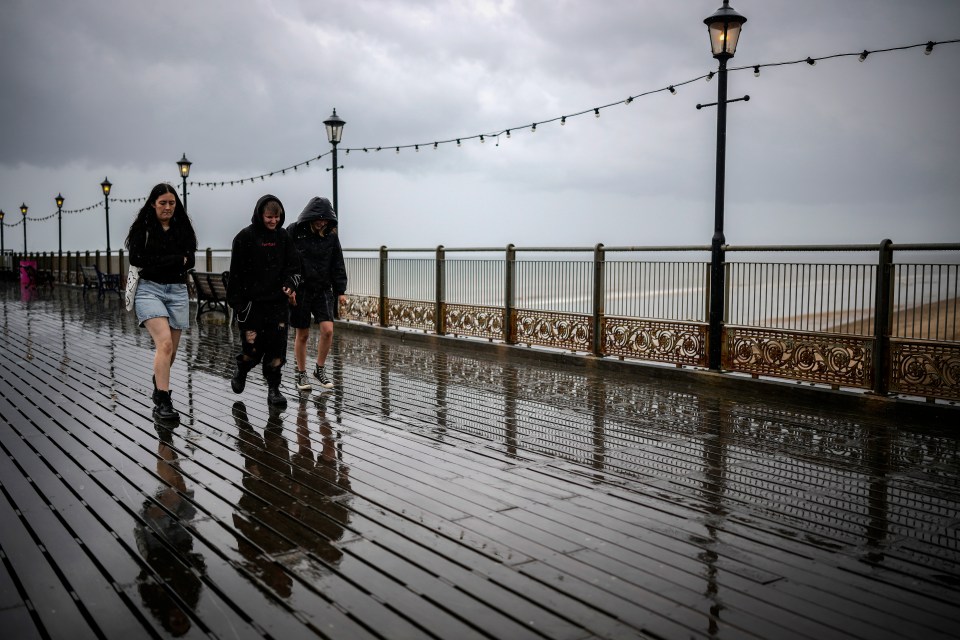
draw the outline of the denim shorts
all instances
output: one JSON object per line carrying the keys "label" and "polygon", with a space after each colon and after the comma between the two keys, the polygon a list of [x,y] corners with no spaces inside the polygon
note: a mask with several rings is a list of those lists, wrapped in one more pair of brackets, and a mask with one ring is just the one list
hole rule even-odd
{"label": "denim shorts", "polygon": [[135,299],[135,311],[141,327],[145,321],[158,317],[167,317],[170,328],[176,330],[186,330],[189,326],[189,301],[187,285],[182,283],[172,284],[162,284],[147,280],[141,279],[138,284]]}

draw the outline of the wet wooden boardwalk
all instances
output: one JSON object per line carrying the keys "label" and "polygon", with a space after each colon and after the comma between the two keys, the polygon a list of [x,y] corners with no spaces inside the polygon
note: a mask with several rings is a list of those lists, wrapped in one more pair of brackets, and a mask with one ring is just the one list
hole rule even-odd
{"label": "wet wooden boardwalk", "polygon": [[242,396],[231,394],[228,377],[236,339],[225,326],[207,322],[186,332],[173,374],[174,401],[185,417],[173,431],[154,424],[149,413],[151,341],[114,299],[62,289],[28,298],[5,284],[0,297],[0,622],[3,638],[215,637],[220,638],[683,638],[956,638],[960,627],[960,414],[956,408],[842,405],[829,409],[757,383],[744,392],[714,386],[519,361],[339,328],[334,359],[337,391],[298,397],[284,375],[290,405],[280,413],[267,410],[263,384],[255,374]]}

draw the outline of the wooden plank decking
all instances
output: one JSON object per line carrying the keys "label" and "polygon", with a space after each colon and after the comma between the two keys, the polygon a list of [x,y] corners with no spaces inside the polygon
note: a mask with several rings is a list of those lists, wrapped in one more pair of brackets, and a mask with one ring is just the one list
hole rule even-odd
{"label": "wooden plank decking", "polygon": [[268,411],[258,374],[240,397],[231,393],[228,380],[236,339],[229,327],[206,322],[186,332],[173,374],[174,404],[185,416],[175,430],[154,424],[150,416],[151,341],[116,299],[85,299],[77,289],[25,294],[13,285],[2,285],[0,299],[0,624],[5,638],[259,637],[402,638],[941,638],[956,637],[960,616],[960,412],[954,407],[823,408],[759,383],[746,392],[639,376],[522,362],[338,328],[334,367],[338,390],[296,397],[286,366],[287,410]]}

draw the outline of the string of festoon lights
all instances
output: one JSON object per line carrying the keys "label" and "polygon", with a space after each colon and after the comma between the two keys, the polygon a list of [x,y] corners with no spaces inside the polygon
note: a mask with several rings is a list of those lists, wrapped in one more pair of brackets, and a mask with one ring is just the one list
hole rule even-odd
{"label": "string of festoon lights", "polygon": [[[567,121],[581,116],[593,114],[596,118],[600,117],[602,111],[610,108],[628,105],[640,98],[664,92],[677,95],[677,88],[703,80],[710,81],[715,74],[714,70],[708,73],[663,87],[628,96],[621,100],[542,120],[489,132],[438,140],[415,143],[356,147],[343,147],[339,149],[349,155],[351,151],[365,153],[387,151],[393,151],[398,155],[402,149],[413,149],[416,153],[423,149],[438,149],[442,145],[454,144],[458,147],[471,140],[478,140],[481,144],[492,139],[498,147],[501,136],[511,138],[514,133],[525,132],[536,133],[537,127],[557,122],[562,126],[566,125]],[[864,61],[872,54],[906,50],[923,47],[925,54],[930,54],[936,45],[958,43],[960,39],[953,39],[944,41],[930,41],[909,45],[847,53],[841,53],[795,60],[749,65],[729,68],[728,72],[742,71],[752,69],[756,77],[760,75],[760,69],[766,67],[774,67],[806,63],[812,66],[818,61],[846,57],[858,56],[860,61]],[[233,180],[210,182],[190,182],[191,185],[213,188],[240,185],[247,181],[252,182],[258,179],[262,181],[277,174],[284,175],[290,170],[296,171],[300,168],[331,154],[329,151],[309,160],[278,170],[251,177]]]}
{"label": "string of festoon lights", "polygon": [[[491,139],[498,146],[501,137],[509,138],[518,133],[535,133],[539,127],[559,122],[562,127],[571,119],[592,114],[597,119],[605,109],[629,105],[637,99],[665,92],[676,96],[678,88],[703,80],[709,81],[717,74],[713,70],[708,73],[663,87],[631,95],[613,102],[554,117],[488,132],[416,143],[340,148],[348,155],[352,152],[368,153],[372,152],[393,151],[398,155],[402,149],[413,149],[416,153],[423,149],[439,149],[441,145],[455,144],[461,148],[466,141],[478,140],[481,144]],[[938,45],[954,44],[960,42],[958,38],[941,41],[927,41],[909,45],[826,55],[785,61],[746,65],[728,68],[728,73],[750,70],[759,78],[761,69],[800,64],[815,65],[819,61],[850,57],[856,57],[864,63],[871,55],[922,48],[925,55],[931,54]],[[333,153],[329,151],[283,168],[248,177],[217,181],[188,181],[189,185],[211,189],[236,186],[286,175],[288,171],[297,172],[301,167],[308,168],[312,162],[316,162]],[[80,209],[64,210],[60,213],[75,214],[102,207],[103,201]],[[110,202],[125,203],[137,203],[146,201],[146,197],[128,199],[110,198]],[[57,211],[41,218],[30,218],[31,222],[45,221],[57,216]],[[3,226],[14,227],[25,222],[26,216],[17,222]]]}

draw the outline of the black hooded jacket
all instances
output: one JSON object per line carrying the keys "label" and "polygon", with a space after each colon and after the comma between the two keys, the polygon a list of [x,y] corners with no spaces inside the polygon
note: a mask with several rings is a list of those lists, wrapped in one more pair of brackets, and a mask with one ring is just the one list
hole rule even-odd
{"label": "black hooded jacket", "polygon": [[282,212],[277,227],[271,232],[263,223],[263,213],[266,203],[272,200],[282,204],[276,196],[267,193],[257,201],[250,225],[240,231],[233,240],[227,292],[228,302],[238,312],[246,308],[249,302],[275,304],[284,308],[289,303],[281,288],[297,289],[299,283],[299,258],[292,241],[283,227],[284,216]]}
{"label": "black hooded jacket", "polygon": [[187,283],[188,271],[195,267],[196,240],[189,228],[180,223],[176,218],[172,219],[169,229],[165,231],[155,217],[151,214],[146,225],[136,225],[131,230],[129,240],[129,261],[132,266],[141,267],[140,275],[142,279],[162,284]]}
{"label": "black hooded jacket", "polygon": [[[287,231],[293,240],[301,259],[301,276],[306,289],[312,292],[330,291],[339,296],[345,293],[348,281],[342,249],[336,230],[337,222],[337,215],[328,199],[314,196],[308,203],[296,221],[288,227]],[[315,234],[309,226],[313,220],[330,220],[323,235]]]}

